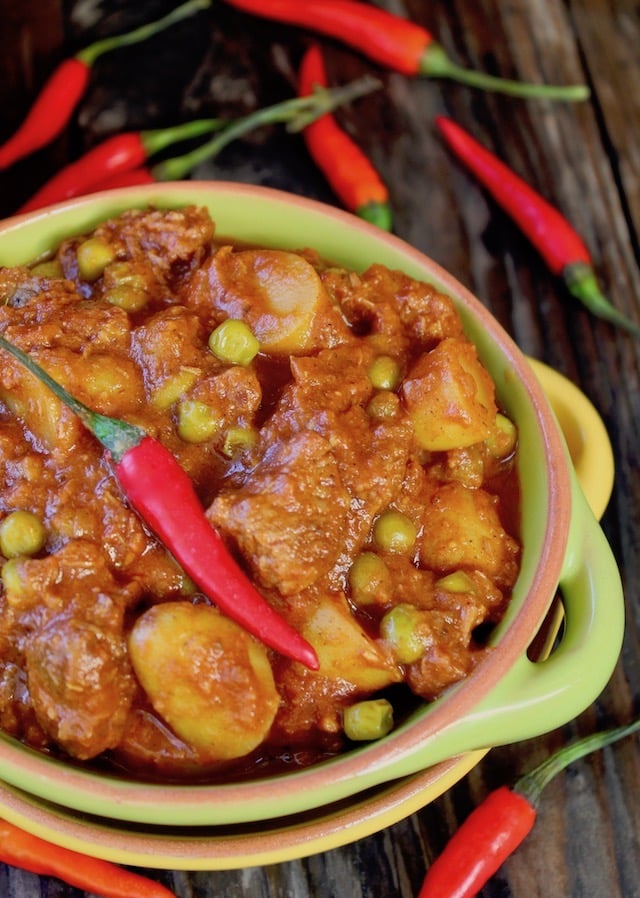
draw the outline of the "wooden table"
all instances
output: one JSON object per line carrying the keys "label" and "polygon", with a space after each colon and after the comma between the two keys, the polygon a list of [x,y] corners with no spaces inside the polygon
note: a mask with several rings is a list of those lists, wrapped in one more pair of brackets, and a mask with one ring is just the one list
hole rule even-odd
{"label": "wooden table", "polygon": [[[624,576],[628,624],[622,656],[610,682],[595,705],[560,731],[492,752],[465,778],[430,805],[388,829],[328,853],[265,868],[209,873],[149,871],[183,898],[277,898],[354,898],[416,895],[426,867],[464,817],[494,785],[512,781],[566,741],[599,727],[629,721],[640,703],[640,429],[639,342],[588,314],[544,267],[537,253],[445,150],[433,126],[434,115],[448,113],[498,153],[569,216],[591,247],[602,286],[615,304],[640,323],[640,17],[636,0],[479,0],[475,3],[380,0],[379,5],[419,21],[437,35],[454,59],[463,64],[519,79],[562,83],[585,81],[592,87],[592,101],[576,105],[516,100],[474,91],[451,82],[415,80],[375,69],[355,54],[329,41],[323,41],[332,82],[345,81],[373,68],[384,87],[339,115],[378,167],[391,192],[397,234],[438,261],[481,298],[525,352],[548,363],[580,386],[603,416],[613,444],[617,473],[613,496],[602,522]],[[309,35],[239,15],[218,1],[210,13],[140,47],[105,57],[95,67],[87,94],[67,131],[50,147],[1,176],[0,213],[9,214],[57,167],[115,130],[158,127],[205,114],[237,115],[291,95],[297,64]],[[635,738],[577,764],[546,788],[534,832],[482,892],[483,897],[632,898],[640,895],[640,752]],[[4,1],[0,13],[3,41],[0,86],[2,136],[16,126],[40,83],[58,59],[96,38],[164,13],[173,3],[127,4],[23,0],[22,4]],[[273,127],[247,138],[195,172],[196,176],[266,184],[336,203],[321,174],[313,167],[300,138]],[[80,898],[80,892],[59,882],[4,868],[0,873],[0,895],[10,898]]]}

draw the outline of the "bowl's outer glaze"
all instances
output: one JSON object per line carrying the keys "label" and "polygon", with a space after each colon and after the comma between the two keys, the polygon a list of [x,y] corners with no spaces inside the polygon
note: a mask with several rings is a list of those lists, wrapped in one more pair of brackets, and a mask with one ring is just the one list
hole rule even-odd
{"label": "bowl's outer glaze", "polygon": [[[590,704],[606,684],[619,654],[623,630],[623,598],[619,574],[608,545],[578,485],[561,432],[540,385],[523,355],[486,309],[469,292],[439,266],[398,239],[344,212],[270,189],[226,183],[189,182],[113,191],[8,220],[0,226],[0,261],[1,265],[25,263],[47,252],[68,235],[89,231],[100,221],[133,206],[177,207],[192,203],[209,207],[219,234],[253,243],[288,248],[314,247],[325,258],[360,271],[375,261],[435,284],[455,300],[468,333],[495,382],[501,402],[517,424],[520,432],[519,467],[523,506],[522,537],[524,546],[521,571],[509,609],[495,635],[496,650],[463,682],[384,739],[307,770],[255,782],[217,786],[158,786],[101,776],[47,759],[5,738],[0,740],[0,777],[13,786],[58,805],[120,821],[187,826],[239,824],[311,811],[421,771],[463,753],[538,735],[568,721]],[[564,600],[565,626],[560,644],[547,661],[536,663],[527,659],[527,649],[545,618],[559,586]]]}

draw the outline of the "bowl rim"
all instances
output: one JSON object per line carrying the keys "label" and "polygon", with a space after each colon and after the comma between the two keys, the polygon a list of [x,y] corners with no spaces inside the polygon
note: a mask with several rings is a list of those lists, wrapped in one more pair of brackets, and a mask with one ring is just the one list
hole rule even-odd
{"label": "bowl rim", "polygon": [[[546,504],[549,514],[527,595],[500,636],[499,650],[490,654],[466,679],[430,707],[428,713],[385,739],[306,769],[266,779],[218,785],[165,785],[104,776],[55,761],[3,737],[0,741],[0,776],[18,786],[28,781],[31,792],[55,801],[60,793],[66,794],[68,806],[107,816],[153,822],[161,805],[176,822],[217,823],[222,812],[235,820],[246,804],[265,806],[264,817],[272,816],[282,798],[283,776],[289,790],[297,787],[309,796],[321,793],[328,777],[346,784],[394,764],[447,726],[447,722],[468,713],[482,696],[492,689],[527,648],[536,633],[552,601],[564,561],[571,516],[571,484],[566,450],[549,404],[523,353],[484,305],[452,275],[419,250],[351,214],[316,201],[271,188],[227,182],[196,182],[191,181],[115,190],[64,203],[0,222],[0,248],[10,235],[41,228],[51,235],[48,245],[55,245],[61,238],[56,235],[72,217],[82,229],[128,207],[143,205],[173,206],[232,202],[257,203],[262,211],[268,207],[273,215],[288,214],[322,221],[323,227],[360,239],[371,250],[387,247],[392,255],[402,259],[410,270],[417,270],[451,296],[484,335],[485,345],[478,348],[481,356],[498,351],[503,383],[519,384],[527,403],[534,411],[546,466]],[[270,244],[282,244],[276,236]]]}

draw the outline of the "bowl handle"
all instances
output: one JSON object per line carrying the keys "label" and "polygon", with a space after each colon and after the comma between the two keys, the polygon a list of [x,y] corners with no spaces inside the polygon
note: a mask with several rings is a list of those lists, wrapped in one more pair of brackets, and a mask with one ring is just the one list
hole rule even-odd
{"label": "bowl handle", "polygon": [[542,387],[564,437],[571,460],[584,494],[595,515],[599,519],[605,511],[613,488],[615,467],[613,451],[606,428],[597,410],[588,398],[574,383],[554,369],[535,359],[529,357],[528,361]]}
{"label": "bowl handle", "polygon": [[555,648],[544,661],[531,661],[524,653],[501,680],[473,709],[423,743],[405,762],[409,762],[411,771],[404,765],[403,773],[415,773],[433,764],[472,750],[485,749],[534,737],[562,725],[575,717],[591,704],[604,688],[615,666],[621,648],[624,626],[624,602],[620,575],[611,549],[572,472],[572,515],[567,552],[559,584],[564,610],[564,626]]}

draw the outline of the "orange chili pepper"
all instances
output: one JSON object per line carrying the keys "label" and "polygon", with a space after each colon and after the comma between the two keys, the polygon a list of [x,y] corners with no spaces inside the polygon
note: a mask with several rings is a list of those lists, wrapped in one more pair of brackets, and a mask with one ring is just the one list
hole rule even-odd
{"label": "orange chili pepper", "polygon": [[[333,115],[327,113],[306,127],[302,133],[309,152],[333,189],[348,210],[386,230],[391,230],[392,222],[388,190],[372,164],[360,148],[340,126]],[[299,73],[298,93],[301,97],[311,95],[316,87],[326,88],[328,84],[323,58],[319,46],[313,45],[308,49],[303,58]]]}
{"label": "orange chili pepper", "polygon": [[75,887],[108,898],[176,898],[175,894],[160,883],[104,860],[97,859],[51,843],[27,832],[4,820],[0,820],[0,862],[5,863],[36,874],[58,878]]}

